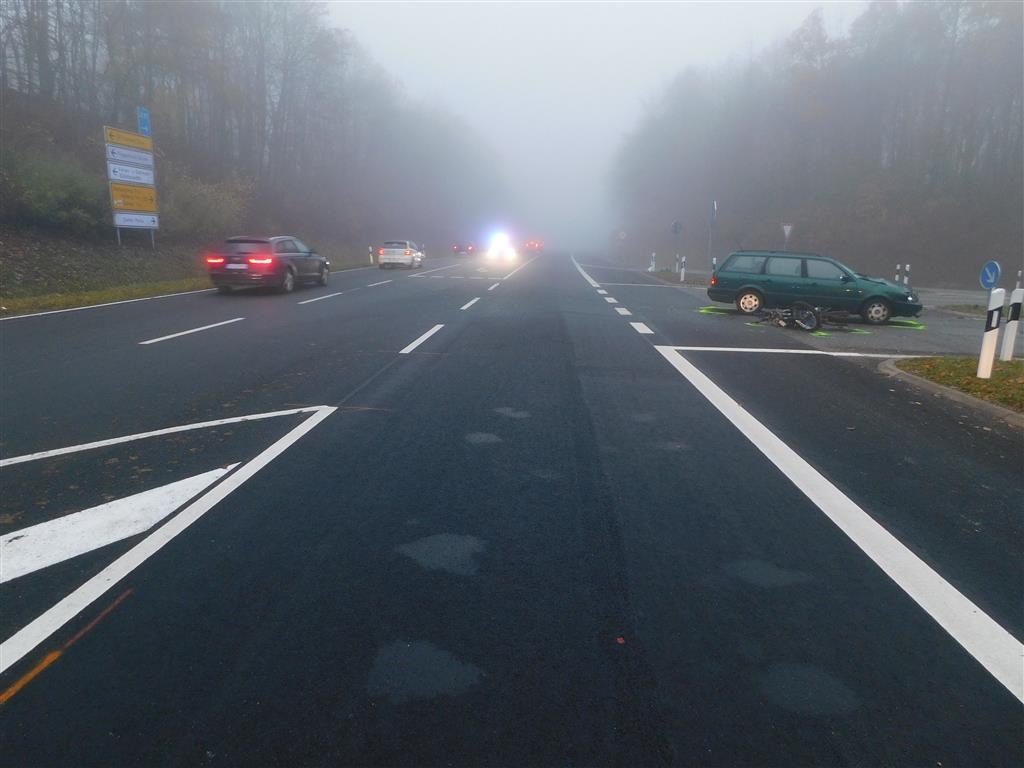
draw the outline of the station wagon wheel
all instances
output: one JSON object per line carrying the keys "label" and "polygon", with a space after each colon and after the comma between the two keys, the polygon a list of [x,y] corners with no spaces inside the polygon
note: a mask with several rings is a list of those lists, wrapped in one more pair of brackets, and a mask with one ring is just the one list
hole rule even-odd
{"label": "station wagon wheel", "polygon": [[889,319],[891,315],[891,309],[889,304],[883,299],[878,298],[868,300],[863,306],[860,314],[866,323],[874,325],[880,325],[886,323]]}
{"label": "station wagon wheel", "polygon": [[318,281],[319,285],[324,286],[328,286],[329,276],[329,268],[325,265],[321,270]]}
{"label": "station wagon wheel", "polygon": [[280,289],[282,293],[289,293],[293,291],[295,283],[295,278],[294,273],[291,269],[287,269],[281,283]]}
{"label": "station wagon wheel", "polygon": [[763,308],[763,299],[760,293],[753,290],[745,290],[738,295],[736,299],[736,306],[739,311],[745,314],[753,314],[759,311]]}

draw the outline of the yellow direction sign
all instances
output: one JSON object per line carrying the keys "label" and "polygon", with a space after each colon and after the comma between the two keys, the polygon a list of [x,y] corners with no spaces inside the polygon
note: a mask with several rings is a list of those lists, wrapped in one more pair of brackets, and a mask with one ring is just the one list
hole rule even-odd
{"label": "yellow direction sign", "polygon": [[149,151],[153,151],[153,142],[152,138],[141,134],[115,128],[104,126],[104,134],[105,142],[109,144],[114,144],[122,146]]}
{"label": "yellow direction sign", "polygon": [[111,182],[110,191],[112,208],[116,211],[131,211],[153,213],[158,211],[155,187],[141,186]]}

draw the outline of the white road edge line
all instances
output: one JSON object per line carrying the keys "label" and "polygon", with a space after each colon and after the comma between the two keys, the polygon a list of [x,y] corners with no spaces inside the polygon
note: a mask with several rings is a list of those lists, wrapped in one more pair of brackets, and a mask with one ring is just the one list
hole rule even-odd
{"label": "white road edge line", "polygon": [[630,316],[633,314],[629,310],[623,307],[614,307],[615,311],[619,313],[620,315],[625,316]]}
{"label": "white road edge line", "polygon": [[655,333],[645,324],[641,322],[630,322],[630,324],[639,334],[649,335]]}
{"label": "white road edge line", "polygon": [[655,346],[658,352],[702,395],[721,413],[816,506],[952,637],[1019,700],[1024,702],[1024,677],[1021,673],[1024,645],[945,580],[726,393],[671,346]]}
{"label": "white road edge line", "polygon": [[99,448],[149,438],[224,425],[315,412],[320,406],[299,408],[240,416],[182,425],[112,438],[55,449],[17,456],[0,460],[0,468],[17,464]]}
{"label": "white road edge line", "polygon": [[437,324],[414,341],[398,352],[400,354],[409,354],[434,334],[444,327],[444,324]]}
{"label": "white road edge line", "polygon": [[713,352],[761,353],[774,354],[790,354],[813,355],[842,357],[910,359],[920,357],[922,355],[915,355],[880,353],[869,353],[834,351],[811,349],[757,348],[707,347],[693,346],[675,346],[670,348],[680,351]]}
{"label": "white road edge line", "polygon": [[406,276],[409,278],[418,278],[430,273],[443,270],[457,267],[462,265],[459,263],[454,264],[429,270],[413,274]]}
{"label": "white road edge line", "polygon": [[336,292],[297,302],[298,305],[302,305],[311,303],[330,298],[342,295],[343,292]]}
{"label": "white road edge line", "polygon": [[477,302],[479,301],[479,297],[474,298],[459,309],[465,311],[466,310],[473,306]]}
{"label": "white road edge line", "polygon": [[95,309],[99,308],[131,303],[182,296],[215,291],[215,288],[210,288],[155,296],[124,300],[84,306],[19,315],[15,315],[4,317],[0,317],[0,321],[14,320],[63,313]]}
{"label": "white road edge line", "polygon": [[489,291],[493,291],[495,289],[500,286],[500,282],[498,283],[494,283],[493,285],[489,286],[487,290]]}
{"label": "white road edge line", "polygon": [[49,609],[0,644],[0,673],[7,670],[96,600],[249,479],[337,409],[328,405],[299,410],[314,413],[262,452],[215,485],[167,522]]}
{"label": "white road edge line", "polygon": [[221,326],[238,322],[244,320],[244,316],[220,322],[176,333],[144,341],[139,342],[139,345],[148,345],[184,336]]}
{"label": "white road edge line", "polygon": [[530,264],[540,256],[538,255],[518,267],[510,273],[501,278],[497,278],[500,280],[507,280],[515,274]]}
{"label": "white road edge line", "polygon": [[608,286],[640,287],[676,288],[680,286],[669,284],[643,283],[604,283],[601,285]]}
{"label": "white road edge line", "polygon": [[393,282],[393,280],[389,279],[390,280],[386,280],[367,285],[367,286],[364,287],[374,287]]}
{"label": "white road edge line", "polygon": [[578,262],[571,255],[571,259],[574,265],[579,272],[584,278],[590,286],[596,289],[602,286],[594,280],[586,273]]}

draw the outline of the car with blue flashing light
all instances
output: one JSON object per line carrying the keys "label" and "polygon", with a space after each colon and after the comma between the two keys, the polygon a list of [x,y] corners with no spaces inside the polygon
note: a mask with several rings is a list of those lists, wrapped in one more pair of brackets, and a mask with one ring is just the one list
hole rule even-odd
{"label": "car with blue flashing light", "polygon": [[733,303],[742,314],[755,314],[768,307],[787,307],[799,302],[858,315],[867,323],[875,325],[884,324],[893,316],[917,317],[923,308],[917,295],[907,287],[894,282],[861,274],[836,260],[819,254],[782,251],[738,251],[730,254],[712,274],[707,292],[712,301]]}

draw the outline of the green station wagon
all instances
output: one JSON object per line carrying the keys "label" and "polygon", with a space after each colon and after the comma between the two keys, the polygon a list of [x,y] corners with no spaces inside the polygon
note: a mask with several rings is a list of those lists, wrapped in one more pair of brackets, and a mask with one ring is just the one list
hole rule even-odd
{"label": "green station wagon", "polygon": [[910,290],[894,282],[859,274],[835,260],[818,254],[777,251],[740,251],[730,254],[712,276],[707,294],[713,301],[734,302],[741,313],[753,314],[765,307],[787,307],[797,302],[858,314],[869,324],[882,324],[894,316],[916,316],[923,310],[917,296]]}

